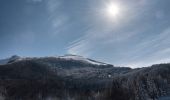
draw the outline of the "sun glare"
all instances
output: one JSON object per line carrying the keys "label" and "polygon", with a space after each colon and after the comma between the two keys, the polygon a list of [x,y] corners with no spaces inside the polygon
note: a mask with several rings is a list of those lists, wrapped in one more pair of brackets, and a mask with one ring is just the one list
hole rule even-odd
{"label": "sun glare", "polygon": [[116,4],[113,3],[109,4],[108,4],[106,8],[106,12],[109,16],[113,17],[117,17],[115,16],[119,15],[120,11],[120,7]]}

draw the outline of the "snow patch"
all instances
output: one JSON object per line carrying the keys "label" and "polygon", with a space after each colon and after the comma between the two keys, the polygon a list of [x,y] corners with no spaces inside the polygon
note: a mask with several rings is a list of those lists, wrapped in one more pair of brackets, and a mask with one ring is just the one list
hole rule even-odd
{"label": "snow patch", "polygon": [[96,65],[106,65],[108,64],[100,62],[93,60],[92,60],[88,58],[84,58],[83,56],[73,55],[67,55],[63,56],[58,56],[57,58],[69,60],[75,60],[84,62]]}

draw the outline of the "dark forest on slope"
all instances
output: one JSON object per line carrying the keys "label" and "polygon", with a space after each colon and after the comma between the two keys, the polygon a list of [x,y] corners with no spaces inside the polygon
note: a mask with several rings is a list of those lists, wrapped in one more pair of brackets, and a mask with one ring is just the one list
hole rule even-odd
{"label": "dark forest on slope", "polygon": [[160,64],[149,67],[133,69],[126,67],[116,67],[112,65],[108,64],[95,64],[87,62],[83,60],[66,59],[53,57],[32,58],[28,58],[22,59],[19,57],[12,57],[16,59],[9,60],[7,64],[0,65],[0,100],[166,100],[158,98],[170,96],[170,64]]}

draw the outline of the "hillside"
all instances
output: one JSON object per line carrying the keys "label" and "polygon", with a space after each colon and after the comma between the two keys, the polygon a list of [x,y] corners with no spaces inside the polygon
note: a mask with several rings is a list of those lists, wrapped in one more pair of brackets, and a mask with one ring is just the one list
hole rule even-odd
{"label": "hillside", "polygon": [[100,62],[87,58],[81,56],[71,55],[64,55],[66,56],[50,57],[32,57],[34,58],[28,57],[23,58],[21,57],[15,57],[15,59],[9,60],[6,64],[0,65],[0,92],[1,96],[0,100],[60,100],[164,100],[170,96],[170,64],[162,64],[154,65],[150,67],[143,68],[133,69],[126,67],[118,67],[108,64]]}

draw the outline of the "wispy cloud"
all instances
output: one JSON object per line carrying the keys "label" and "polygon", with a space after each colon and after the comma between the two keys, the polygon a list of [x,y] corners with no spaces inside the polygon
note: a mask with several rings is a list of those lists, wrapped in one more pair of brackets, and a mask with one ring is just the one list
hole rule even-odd
{"label": "wispy cloud", "polygon": [[52,22],[53,27],[56,28],[60,27],[62,25],[66,22],[67,18],[66,16],[59,16],[55,18],[54,18]]}
{"label": "wispy cloud", "polygon": [[139,44],[138,45],[138,46],[134,48],[133,53],[131,53],[131,55],[135,55],[136,56],[132,56],[129,60],[131,61],[125,63],[124,65],[128,66],[139,67],[149,66],[153,64],[166,63],[170,63],[170,56],[169,58],[170,51],[169,44],[170,46],[170,41],[169,37],[170,33],[170,28],[167,28],[163,30],[163,31],[149,39],[144,41]]}
{"label": "wispy cloud", "polygon": [[[30,47],[31,49],[20,50],[16,50],[16,54],[18,51],[26,54],[25,50],[32,51],[28,54],[43,55],[55,54],[57,53],[61,55],[67,53],[76,54],[84,56],[93,58],[107,63],[111,63],[115,65],[128,66],[132,66],[136,67],[141,66],[146,66],[155,63],[164,62],[168,62],[170,57],[168,56],[170,53],[170,21],[169,16],[170,18],[169,6],[170,0],[168,1],[162,2],[162,0],[24,0],[24,3],[20,0],[15,2],[5,1],[2,0],[2,5],[4,5],[2,11],[2,28],[0,31],[3,34],[0,38],[1,43],[1,47],[3,47],[3,51],[1,55],[9,55],[8,51],[12,50],[16,48],[25,48]],[[106,9],[110,2],[115,3],[115,5],[120,6],[119,13],[117,17],[111,18],[113,17],[107,15]],[[12,9],[6,6],[10,5],[9,4],[17,9]]]}
{"label": "wispy cloud", "polygon": [[[101,60],[118,65],[125,66],[132,66],[137,67],[148,66],[152,64],[164,62],[168,62],[168,61],[170,57],[165,56],[170,53],[168,47],[169,43],[170,45],[170,40],[168,36],[170,35],[170,28],[162,29],[162,32],[155,31],[157,30],[152,31],[154,28],[155,24],[151,22],[147,23],[147,20],[152,20],[150,19],[156,18],[158,19],[163,17],[163,14],[161,13],[154,12],[151,7],[152,4],[152,6],[157,3],[157,0],[155,1],[139,0],[140,2],[136,3],[137,1],[127,5],[131,5],[130,7],[126,6],[125,5],[126,11],[125,9],[123,16],[125,18],[117,19],[115,24],[114,21],[110,23],[106,21],[105,22],[101,20],[97,22],[95,19],[96,24],[92,25],[88,30],[84,31],[84,35],[78,39],[74,41],[69,44],[70,45],[67,49],[68,53],[71,53],[81,55],[86,55],[93,58],[94,54],[97,59],[96,53],[98,56],[103,56],[104,59]],[[155,16],[151,16],[152,13]],[[119,24],[118,22],[119,19]]]}
{"label": "wispy cloud", "polygon": [[38,3],[42,2],[44,0],[27,0],[27,2],[31,2]]}
{"label": "wispy cloud", "polygon": [[49,16],[48,20],[51,24],[51,29],[52,27],[53,31],[51,34],[53,36],[59,33],[60,33],[61,30],[67,26],[68,16],[64,14],[65,13],[58,8],[61,8],[62,6],[62,0],[46,0],[46,6]]}
{"label": "wispy cloud", "polygon": [[34,2],[42,2],[42,0],[31,0]]}
{"label": "wispy cloud", "polygon": [[88,46],[90,46],[88,41],[86,37],[84,37],[86,36],[82,37],[68,44],[71,45],[65,49],[67,49],[67,53],[71,54],[80,55],[87,57],[89,57],[90,56],[92,52],[89,52],[91,48]]}
{"label": "wispy cloud", "polygon": [[46,0],[47,8],[48,10],[51,14],[56,12],[56,10],[60,7],[61,3],[61,0]]}

